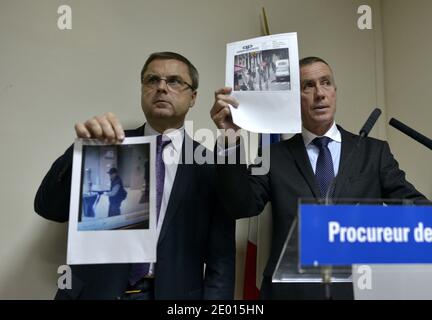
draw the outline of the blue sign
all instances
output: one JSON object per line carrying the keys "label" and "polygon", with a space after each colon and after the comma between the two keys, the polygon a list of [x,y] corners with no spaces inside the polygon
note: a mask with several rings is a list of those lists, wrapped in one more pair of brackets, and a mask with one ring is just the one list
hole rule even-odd
{"label": "blue sign", "polygon": [[388,206],[376,205],[325,205],[308,204],[300,206],[299,220],[300,262],[302,266],[367,264],[382,263],[420,263],[432,263],[432,206],[412,206],[392,205]]}

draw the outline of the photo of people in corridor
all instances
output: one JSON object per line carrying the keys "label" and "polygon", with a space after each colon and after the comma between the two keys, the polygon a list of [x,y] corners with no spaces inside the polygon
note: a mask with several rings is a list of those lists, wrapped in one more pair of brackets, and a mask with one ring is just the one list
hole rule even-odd
{"label": "photo of people in corridor", "polygon": [[81,175],[81,197],[78,221],[78,231],[114,230],[119,229],[149,229],[149,168],[150,144],[130,144],[128,145],[83,145],[83,161]]}

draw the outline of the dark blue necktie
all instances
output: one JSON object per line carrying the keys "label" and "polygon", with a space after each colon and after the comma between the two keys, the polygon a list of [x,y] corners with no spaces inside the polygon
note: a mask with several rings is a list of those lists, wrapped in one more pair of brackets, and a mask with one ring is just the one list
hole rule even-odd
{"label": "dark blue necktie", "polygon": [[[169,139],[165,141],[162,140],[162,135],[157,135],[156,156],[156,161],[155,165],[156,169],[156,208],[157,222],[159,218],[161,206],[161,202],[163,195],[164,185],[165,169],[165,165],[163,161],[163,151],[165,146],[172,141]],[[141,279],[149,273],[150,263],[136,263],[132,265],[130,273],[129,282],[133,286],[137,281]]]}
{"label": "dark blue necktie", "polygon": [[171,144],[171,140],[167,138],[166,142],[162,140],[162,135],[158,135],[157,138],[156,162],[155,167],[156,165],[156,202],[157,200],[156,207],[157,221],[159,220],[159,216],[161,207],[161,202],[163,195],[164,185],[165,169],[165,165],[163,161],[163,151],[166,145]]}
{"label": "dark blue necktie", "polygon": [[318,183],[320,189],[321,197],[325,197],[327,193],[329,187],[335,177],[333,163],[331,154],[327,144],[332,140],[328,137],[317,137],[311,142],[319,148],[319,153],[316,166],[315,176]]}

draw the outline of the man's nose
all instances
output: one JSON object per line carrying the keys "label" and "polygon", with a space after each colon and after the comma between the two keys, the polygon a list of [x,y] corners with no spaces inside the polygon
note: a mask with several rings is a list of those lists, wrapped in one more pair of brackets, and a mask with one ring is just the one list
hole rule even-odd
{"label": "man's nose", "polygon": [[157,90],[160,91],[167,91],[168,89],[168,87],[166,79],[160,79],[157,85]]}
{"label": "man's nose", "polygon": [[315,94],[316,94],[316,98],[321,99],[325,97],[324,91],[323,87],[319,84],[317,84]]}

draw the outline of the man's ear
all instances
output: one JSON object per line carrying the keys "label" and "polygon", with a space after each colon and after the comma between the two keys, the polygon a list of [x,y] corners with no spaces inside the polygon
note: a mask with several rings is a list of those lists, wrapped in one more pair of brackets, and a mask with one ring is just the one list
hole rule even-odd
{"label": "man's ear", "polygon": [[194,105],[196,101],[197,95],[197,91],[195,90],[194,92],[193,90],[191,102],[189,108],[192,108]]}

